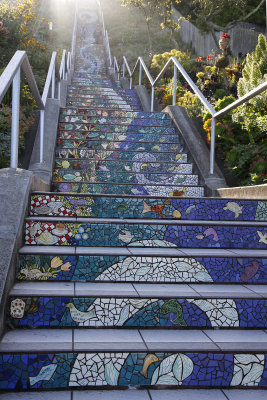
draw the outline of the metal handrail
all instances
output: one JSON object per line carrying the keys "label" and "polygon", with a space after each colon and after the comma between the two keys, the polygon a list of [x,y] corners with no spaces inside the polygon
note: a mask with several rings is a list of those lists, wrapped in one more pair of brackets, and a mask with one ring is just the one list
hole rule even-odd
{"label": "metal handrail", "polygon": [[[142,57],[138,57],[137,61],[132,72],[124,55],[120,67],[119,68],[117,58],[113,56],[113,63],[114,73],[118,72],[118,80],[122,70],[122,76],[125,77],[126,67],[130,78],[130,89],[132,89],[132,84],[133,78],[139,63],[139,86],[142,82],[142,72],[144,71],[151,85],[151,112],[154,112],[154,95],[155,85],[167,69],[172,62],[174,64],[173,101],[173,105],[176,105],[177,78],[177,72],[179,71],[186,81],[205,107],[210,113],[212,117],[210,152],[210,174],[212,175],[214,172],[215,141],[215,132],[217,119],[235,109],[266,90],[267,90],[267,81],[259,85],[259,86],[240,98],[223,109],[217,112],[208,101],[192,80],[180,63],[175,57],[171,57],[164,66],[154,81]],[[105,28],[103,12],[101,7],[100,0],[96,0],[99,6],[103,28],[103,32],[106,32]],[[105,47],[109,47],[109,43]]]}
{"label": "metal handrail", "polygon": [[45,109],[49,93],[51,98],[55,98],[56,86],[56,79],[58,84],[57,93],[57,99],[60,100],[61,86],[62,80],[66,80],[71,70],[74,58],[77,29],[77,0],[76,5],[74,23],[73,29],[72,46],[71,52],[66,53],[66,50],[63,50],[60,68],[58,68],[57,59],[57,52],[53,52],[50,63],[46,80],[44,87],[42,97],[40,94],[27,55],[25,51],[16,51],[16,52],[3,72],[0,77],[0,102],[1,102],[12,83],[12,110],[11,133],[11,149],[10,168],[17,168],[18,164],[18,152],[19,130],[20,96],[20,79],[21,69],[23,71],[34,99],[40,111],[40,123],[39,127],[40,137],[40,163],[44,162],[43,156],[44,142],[44,131]]}

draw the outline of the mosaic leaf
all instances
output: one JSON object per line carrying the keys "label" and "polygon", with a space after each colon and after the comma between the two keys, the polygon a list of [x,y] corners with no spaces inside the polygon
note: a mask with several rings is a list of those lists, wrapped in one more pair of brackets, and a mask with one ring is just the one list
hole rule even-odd
{"label": "mosaic leaf", "polygon": [[128,304],[124,306],[121,311],[119,320],[118,325],[122,326],[127,319],[128,319],[129,315],[130,305]]}
{"label": "mosaic leaf", "polygon": [[175,361],[173,365],[173,371],[174,375],[179,382],[181,382],[186,379],[186,378],[192,374],[194,367],[194,365],[191,359],[187,356],[183,354],[178,354]]}
{"label": "mosaic leaf", "polygon": [[239,355],[235,355],[234,360],[234,372],[232,380],[230,386],[244,385],[245,386],[257,386],[261,379],[262,375],[264,371],[264,366],[265,356],[262,354],[252,355],[254,354],[241,354]]}
{"label": "mosaic leaf", "polygon": [[117,384],[118,383],[119,373],[115,367],[111,360],[106,364],[105,369],[105,377],[106,381],[108,384],[113,386]]}

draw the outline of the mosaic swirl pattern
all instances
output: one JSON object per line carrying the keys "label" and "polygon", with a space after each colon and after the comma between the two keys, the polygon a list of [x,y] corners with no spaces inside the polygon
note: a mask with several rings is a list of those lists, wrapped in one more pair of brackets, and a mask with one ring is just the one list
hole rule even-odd
{"label": "mosaic swirl pattern", "polygon": [[208,283],[214,282],[221,283],[267,283],[267,258],[244,258],[204,257],[189,258],[167,257],[144,257],[110,256],[106,255],[100,256],[61,256],[39,255],[20,255],[17,275],[17,279],[22,280],[92,281],[145,282],[160,282],[195,283],[199,282]]}
{"label": "mosaic swirl pattern", "polygon": [[267,328],[267,300],[237,299],[187,299],[167,298],[163,299],[121,298],[97,298],[47,297],[10,298],[9,315],[9,326],[14,328],[23,327],[27,328],[32,327],[127,327],[141,328],[150,327],[186,328]]}
{"label": "mosaic swirl pattern", "polygon": [[44,389],[78,387],[125,386],[149,386],[154,385],[196,387],[262,387],[267,385],[267,355],[261,352],[240,354],[236,353],[226,353],[164,352],[149,353],[145,352],[106,352],[84,353],[80,352],[66,353],[52,353],[46,354],[5,354],[0,356],[0,363],[2,367],[0,374],[0,389]]}

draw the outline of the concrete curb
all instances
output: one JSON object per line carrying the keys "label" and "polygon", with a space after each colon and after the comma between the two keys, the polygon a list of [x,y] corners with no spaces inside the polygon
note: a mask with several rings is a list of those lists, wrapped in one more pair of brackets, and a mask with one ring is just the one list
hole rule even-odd
{"label": "concrete curb", "polygon": [[250,199],[259,199],[266,200],[267,198],[267,184],[262,185],[249,186],[241,187],[224,188],[218,189],[219,196],[223,198],[229,198]]}
{"label": "concrete curb", "polygon": [[13,169],[9,168],[0,170],[0,213],[1,217],[0,230],[0,249],[1,253],[0,266],[0,302],[1,306],[0,311],[0,335],[4,334],[3,333],[5,310],[8,294],[12,287],[16,276],[16,267],[18,259],[18,251],[23,244],[24,232],[24,220],[28,212],[28,204],[31,191],[45,191],[49,190],[49,186],[36,176],[32,172],[20,169]]}
{"label": "concrete curb", "polygon": [[180,134],[184,140],[189,151],[207,188],[209,196],[218,196],[218,188],[228,188],[223,174],[215,162],[214,170],[214,174],[210,176],[209,167],[209,162],[210,154],[209,150],[200,136],[195,126],[191,120],[188,116],[185,109],[183,107],[175,106],[167,106],[163,111],[168,113],[172,119]]}

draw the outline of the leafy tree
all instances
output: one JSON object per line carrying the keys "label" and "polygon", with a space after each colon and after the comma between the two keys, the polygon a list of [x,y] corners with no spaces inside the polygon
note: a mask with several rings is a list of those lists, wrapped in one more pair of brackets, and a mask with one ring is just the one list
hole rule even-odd
{"label": "leafy tree", "polygon": [[179,4],[180,0],[120,0],[122,6],[127,7],[133,6],[141,10],[145,18],[147,30],[148,38],[150,53],[153,54],[153,48],[151,30],[151,22],[156,16],[160,17],[162,29],[167,28],[171,29],[171,38],[173,42],[177,45],[177,43],[174,38],[173,34],[175,30],[179,29],[179,24],[173,21],[171,17],[173,13],[172,6]]}
{"label": "leafy tree", "polygon": [[226,31],[238,22],[244,21],[248,21],[264,7],[266,0],[194,0],[190,3],[186,0],[182,0],[178,7],[184,13],[184,17],[188,18],[192,16],[198,28],[205,32],[211,32],[219,50],[219,44],[215,34],[216,31]]}

